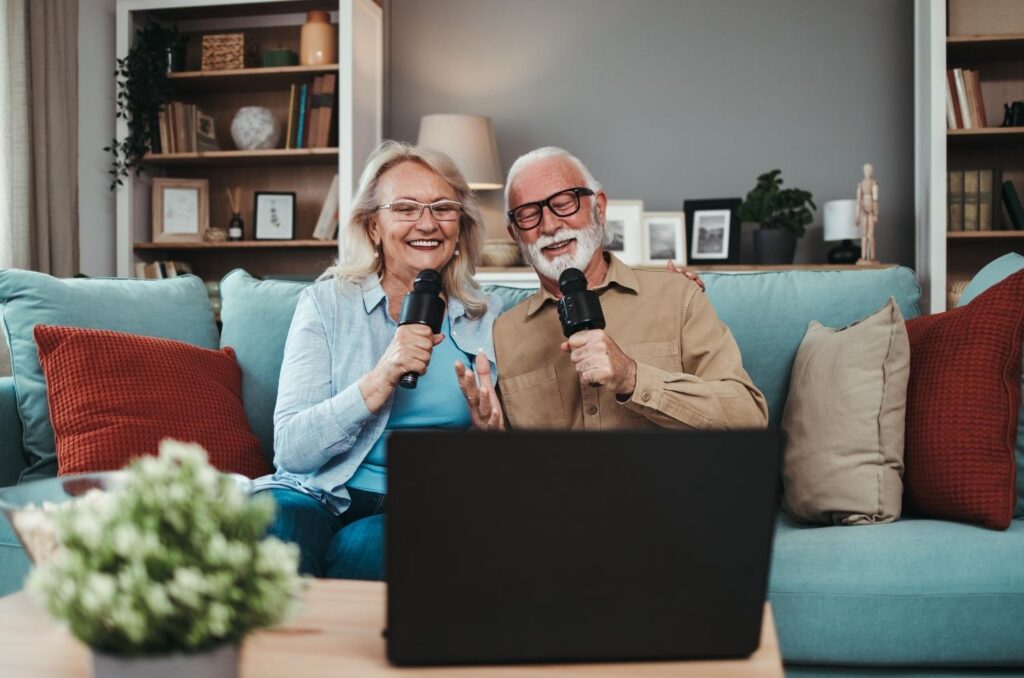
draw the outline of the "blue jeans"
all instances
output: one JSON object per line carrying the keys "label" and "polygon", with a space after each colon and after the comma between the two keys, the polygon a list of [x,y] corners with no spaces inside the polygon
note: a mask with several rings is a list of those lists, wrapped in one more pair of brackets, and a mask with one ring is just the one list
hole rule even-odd
{"label": "blue jeans", "polygon": [[300,572],[317,577],[371,580],[383,580],[384,566],[384,512],[386,508],[386,496],[371,492],[349,489],[353,504],[340,516],[334,515],[315,499],[299,491],[286,488],[271,488],[263,491],[271,494],[277,505],[276,517],[268,529],[268,534],[284,541],[297,544],[300,549]]}

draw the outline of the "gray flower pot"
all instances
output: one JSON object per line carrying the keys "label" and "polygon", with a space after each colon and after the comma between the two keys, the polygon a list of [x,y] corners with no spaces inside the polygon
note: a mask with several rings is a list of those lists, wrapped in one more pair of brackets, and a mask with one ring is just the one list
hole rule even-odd
{"label": "gray flower pot", "polygon": [[788,265],[793,263],[796,245],[796,238],[790,231],[782,229],[771,229],[760,227],[753,232],[753,237],[756,263],[766,265]]}
{"label": "gray flower pot", "polygon": [[92,653],[94,678],[202,678],[236,678],[238,674],[240,649],[238,644],[229,644],[216,647],[207,651],[187,654],[179,653],[153,656],[127,657],[104,654],[96,651]]}

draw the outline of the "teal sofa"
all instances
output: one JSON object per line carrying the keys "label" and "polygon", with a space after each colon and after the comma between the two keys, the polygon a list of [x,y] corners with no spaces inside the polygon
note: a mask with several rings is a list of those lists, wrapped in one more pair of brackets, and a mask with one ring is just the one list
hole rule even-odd
{"label": "teal sofa", "polygon": [[[963,524],[909,517],[888,525],[848,527],[807,527],[780,515],[777,524],[769,588],[782,652],[789,675],[975,675],[1024,671],[1024,522],[1017,519],[1006,533]],[[920,291],[913,272],[905,268],[847,271],[794,271],[704,275],[709,298],[738,341],[749,373],[767,397],[772,425],[781,421],[792,361],[810,319],[838,328],[866,316],[895,296],[906,319],[918,316]],[[268,452],[272,444],[272,414],[280,361],[288,325],[302,283],[258,281],[237,270],[222,280],[222,345],[234,346],[243,372],[243,397],[249,421]],[[25,463],[12,379],[0,379],[0,484],[15,483]],[[19,588],[28,564],[5,523],[0,525],[0,594]],[[520,289],[494,288],[510,306],[529,293]]]}

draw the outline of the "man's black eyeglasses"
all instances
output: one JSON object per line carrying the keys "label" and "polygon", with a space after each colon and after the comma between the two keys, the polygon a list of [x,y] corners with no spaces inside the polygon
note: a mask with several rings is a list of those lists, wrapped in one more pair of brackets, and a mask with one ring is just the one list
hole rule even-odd
{"label": "man's black eyeglasses", "polygon": [[542,213],[545,206],[554,214],[561,217],[571,216],[579,211],[581,205],[580,196],[594,196],[594,190],[582,187],[577,187],[561,191],[550,196],[544,200],[523,204],[506,213],[510,221],[520,231],[532,230],[542,222]]}

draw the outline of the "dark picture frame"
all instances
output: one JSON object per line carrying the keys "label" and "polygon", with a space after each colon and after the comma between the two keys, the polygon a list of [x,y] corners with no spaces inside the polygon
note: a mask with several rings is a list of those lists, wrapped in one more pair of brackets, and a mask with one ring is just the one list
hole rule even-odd
{"label": "dark picture frame", "polygon": [[739,264],[741,225],[738,215],[738,209],[742,202],[742,198],[684,200],[683,205],[685,220],[687,255],[688,265],[694,266],[720,264]]}
{"label": "dark picture frame", "polygon": [[293,240],[295,235],[296,192],[254,192],[253,205],[254,240]]}

